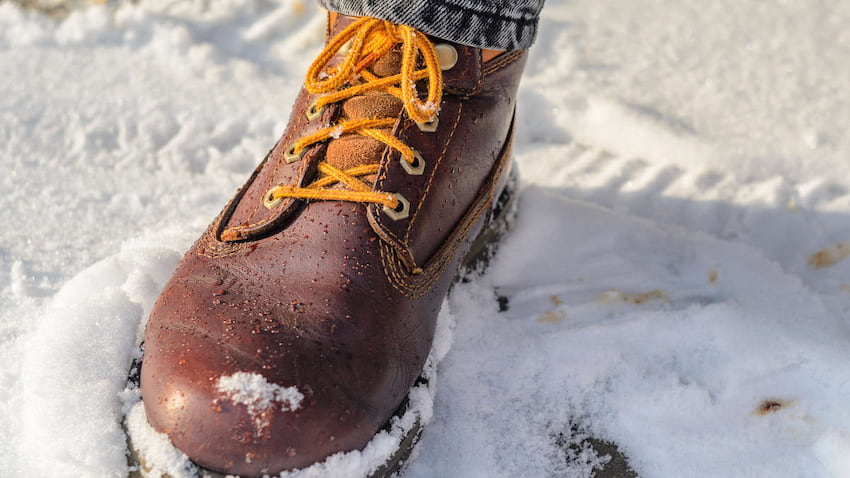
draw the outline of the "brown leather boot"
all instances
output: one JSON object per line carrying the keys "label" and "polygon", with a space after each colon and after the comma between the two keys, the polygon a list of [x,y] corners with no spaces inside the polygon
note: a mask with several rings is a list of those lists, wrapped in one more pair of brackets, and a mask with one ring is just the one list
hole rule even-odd
{"label": "brown leather boot", "polygon": [[340,17],[331,22],[327,46],[311,68],[283,136],[226,208],[182,259],[153,309],[147,327],[141,386],[148,421],[196,463],[210,470],[253,476],[306,467],[336,453],[361,449],[389,422],[420,375],[431,348],[438,311],[464,259],[484,241],[487,224],[498,214],[494,207],[507,182],[516,91],[526,57],[525,52],[507,52],[485,63],[479,49],[443,42],[408,28],[373,19]]}

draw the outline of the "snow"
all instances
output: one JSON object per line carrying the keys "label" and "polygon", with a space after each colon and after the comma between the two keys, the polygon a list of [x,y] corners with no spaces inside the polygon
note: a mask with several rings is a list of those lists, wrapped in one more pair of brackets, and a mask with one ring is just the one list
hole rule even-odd
{"label": "snow", "polygon": [[343,133],[343,128],[341,125],[337,125],[331,130],[330,137],[335,139],[339,139]]}
{"label": "snow", "polygon": [[266,410],[274,407],[274,402],[280,402],[280,408],[284,411],[291,411],[299,409],[304,396],[296,387],[285,387],[267,382],[263,376],[255,373],[239,372],[231,375],[219,377],[216,388],[224,397],[234,403],[248,405],[249,411],[253,409],[255,413],[261,413]]}
{"label": "snow", "polygon": [[281,411],[293,411],[299,409],[304,396],[296,387],[285,387],[269,382],[261,375],[254,373],[238,372],[228,376],[221,376],[216,383],[216,390],[220,393],[222,398],[236,404],[246,405],[247,410],[253,421],[256,435],[261,436],[269,425],[270,414],[277,404]]}
{"label": "snow", "polygon": [[[157,432],[148,424],[143,404],[137,400],[141,398],[137,392],[135,399],[136,403],[132,405],[126,416],[126,428],[133,437],[133,446],[144,451],[145,466],[152,476],[169,476],[173,477],[194,476],[198,475],[198,469],[185,454],[176,449],[171,443],[166,434]],[[120,476],[126,473],[116,467],[115,475]]]}
{"label": "snow", "polygon": [[[364,449],[334,454],[323,461],[302,469],[281,473],[279,478],[308,478],[369,476],[393,457],[401,442],[420,425],[429,423],[433,415],[433,404],[436,391],[436,367],[450,347],[454,320],[450,313],[444,309],[438,320],[434,346],[422,374],[424,380],[414,386],[408,396],[408,407],[400,416],[392,417],[389,428],[379,432]],[[130,388],[121,393],[125,402],[124,413],[128,410],[126,424],[134,448],[139,454],[152,476],[168,476],[172,478],[184,478],[204,476],[197,466],[171,444],[167,436],[154,430],[147,421],[138,388]],[[284,411],[293,411],[298,409],[304,397],[295,387],[285,387],[269,383],[260,375],[241,372],[228,376],[220,377],[216,385],[226,398],[248,406],[248,411],[255,420],[255,433],[261,434],[268,425],[266,413],[278,402]]]}
{"label": "snow", "polygon": [[[581,444],[584,435],[615,442],[641,477],[850,477],[850,259],[850,133],[850,33],[850,5],[835,0],[733,1],[704,2],[549,0],[521,90],[515,151],[524,185],[516,223],[484,277],[456,287],[444,305],[427,372],[432,380],[413,391],[410,411],[361,451],[337,455],[297,476],[359,476],[378,466],[417,420],[428,423],[407,477],[587,476],[608,458]],[[237,0],[226,2],[148,0],[135,4],[79,9],[60,22],[0,1],[0,227],[0,459],[3,476],[127,476],[122,416],[172,477],[185,473],[189,464],[146,426],[136,390],[125,390],[126,374],[152,304],[174,265],[279,136],[307,66],[320,48],[325,25],[318,7],[308,0]]]}

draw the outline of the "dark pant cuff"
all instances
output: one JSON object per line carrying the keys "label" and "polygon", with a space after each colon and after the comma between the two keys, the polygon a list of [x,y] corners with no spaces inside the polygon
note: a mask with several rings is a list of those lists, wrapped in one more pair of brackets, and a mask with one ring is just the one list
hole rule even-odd
{"label": "dark pant cuff", "polygon": [[411,26],[430,35],[453,42],[475,47],[499,50],[529,49],[535,39],[539,14],[545,0],[317,0],[324,8],[347,15],[371,17]]}

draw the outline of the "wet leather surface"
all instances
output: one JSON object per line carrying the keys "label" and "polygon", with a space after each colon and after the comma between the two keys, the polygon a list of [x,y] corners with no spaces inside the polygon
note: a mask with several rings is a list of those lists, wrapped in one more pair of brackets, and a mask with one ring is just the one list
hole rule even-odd
{"label": "wet leather surface", "polygon": [[[328,108],[325,118],[308,123],[303,114],[312,99],[304,91],[297,99],[287,131],[242,190],[182,259],[153,309],[146,333],[146,348],[142,371],[142,394],[150,423],[199,464],[214,470],[253,475],[307,466],[337,452],[363,448],[394,413],[419,375],[431,347],[437,314],[464,253],[481,228],[505,170],[515,94],[525,57],[523,53],[486,73],[477,50],[457,46],[461,59],[456,70],[448,71],[438,132],[423,133],[401,113],[393,132],[427,159],[423,176],[409,176],[399,164],[398,152],[384,151],[375,188],[400,193],[411,201],[411,216],[394,222],[373,206],[347,202],[289,200],[280,209],[268,210],[261,203],[267,189],[276,184],[305,184],[311,179],[326,147],[316,146],[299,162],[288,165],[281,160],[288,143],[338,114],[338,108]],[[231,402],[215,387],[219,378],[239,372],[258,373],[271,383],[296,387],[305,397],[297,410],[267,412],[260,428],[245,406]],[[238,228],[237,240],[224,240],[223,231]]]}

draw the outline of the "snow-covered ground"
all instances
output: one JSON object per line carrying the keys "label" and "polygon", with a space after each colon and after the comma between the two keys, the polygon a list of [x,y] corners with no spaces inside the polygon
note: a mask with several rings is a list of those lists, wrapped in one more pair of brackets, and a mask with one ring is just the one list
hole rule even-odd
{"label": "snow-covered ground", "polygon": [[[569,447],[575,429],[617,443],[641,477],[850,477],[850,259],[850,157],[850,3],[833,0],[755,1],[549,0],[521,93],[517,156],[524,182],[518,221],[486,276],[456,288],[444,307],[443,324],[454,325],[452,347],[439,367],[434,415],[408,477],[587,476],[601,457]],[[308,0],[235,0],[226,2],[147,0],[118,8],[94,7],[78,11],[60,22],[0,1],[0,382],[0,476],[126,476],[122,389],[137,337],[156,294],[180,256],[242,182],[281,131],[306,66],[320,47],[325,26],[320,11]],[[500,312],[496,296],[507,297],[508,311]]]}

